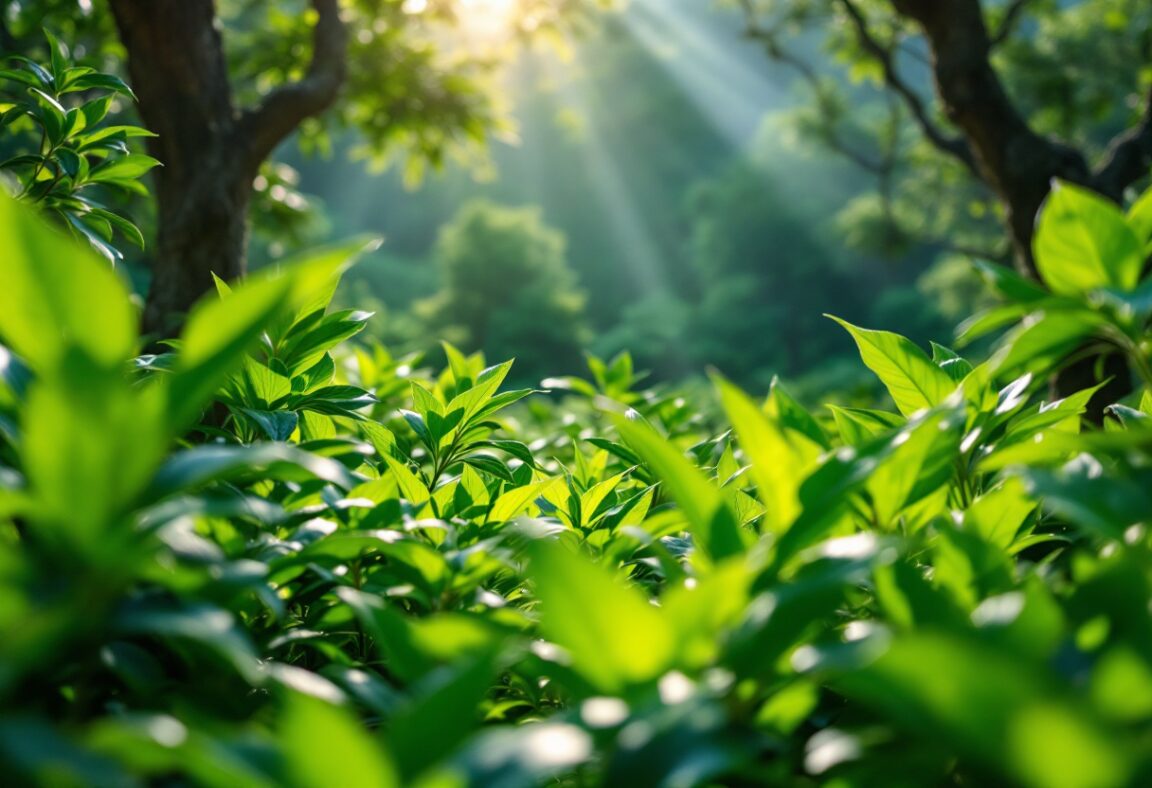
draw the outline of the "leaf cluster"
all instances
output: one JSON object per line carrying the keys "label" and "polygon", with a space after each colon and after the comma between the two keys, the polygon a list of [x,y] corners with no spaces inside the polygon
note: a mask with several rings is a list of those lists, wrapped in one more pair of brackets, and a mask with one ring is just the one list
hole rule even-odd
{"label": "leaf cluster", "polygon": [[51,61],[45,65],[20,54],[6,57],[16,67],[0,69],[0,130],[18,150],[0,163],[0,171],[15,176],[17,198],[38,205],[57,216],[71,232],[85,239],[95,250],[114,264],[125,256],[117,247],[117,235],[142,248],[144,244],[143,234],[131,219],[110,207],[100,193],[110,190],[133,194],[148,194],[140,179],[159,162],[150,156],[130,150],[130,140],[155,135],[140,126],[108,123],[109,115],[117,112],[118,102],[134,99],[131,89],[118,77],[74,62],[56,37],[45,31]]}
{"label": "leaf cluster", "polygon": [[[778,385],[761,401],[716,376],[720,415],[707,418],[698,400],[643,390],[629,357],[590,361],[591,380],[559,380],[581,404],[527,438],[535,391],[500,391],[510,368],[445,346],[446,368],[435,374],[379,349],[344,349],[367,316],[328,308],[335,284],[362,240],[230,284],[197,306],[168,353],[140,357],[135,309],[116,273],[4,198],[0,218],[6,251],[0,309],[0,752],[18,780],[51,785],[525,785],[748,784],[1129,786],[1152,779],[1152,536],[1152,395],[1145,385],[1103,430],[1080,420],[1092,389],[1049,403],[1039,376],[1005,360],[1023,341],[1013,327],[989,361],[844,323],[864,363],[889,392],[893,408],[810,411]],[[1059,190],[1042,218],[1037,251],[1055,299],[1135,298],[1141,271],[1131,261],[1142,212],[1104,219],[1081,194]],[[1026,302],[1034,293],[1004,280]]]}

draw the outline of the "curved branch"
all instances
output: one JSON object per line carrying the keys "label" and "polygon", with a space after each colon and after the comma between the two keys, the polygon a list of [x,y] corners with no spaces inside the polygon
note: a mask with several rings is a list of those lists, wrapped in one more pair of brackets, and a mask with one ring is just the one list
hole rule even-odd
{"label": "curved branch", "polygon": [[996,47],[1002,44],[1011,36],[1019,22],[1027,5],[1033,0],[1013,0],[1006,10],[996,31],[990,38],[991,47]]}
{"label": "curved branch", "polygon": [[248,148],[247,164],[254,169],[269,155],[276,146],[306,119],[321,113],[334,102],[345,79],[346,67],[347,29],[340,17],[338,0],[312,0],[312,6],[319,15],[313,31],[313,54],[307,71],[303,79],[285,84],[273,90],[256,106],[243,112],[237,127],[238,142]]}
{"label": "curved branch", "polygon": [[1116,136],[1108,146],[1101,163],[1092,175],[1092,185],[1099,192],[1119,202],[1126,188],[1142,178],[1148,176],[1152,167],[1152,91],[1149,91],[1143,116],[1138,124]]}
{"label": "curved branch", "polygon": [[967,144],[962,138],[946,134],[932,119],[922,99],[902,77],[896,67],[893,52],[874,36],[862,12],[852,0],[838,0],[851,20],[859,42],[866,52],[881,65],[886,85],[903,101],[927,140],[937,149],[959,160],[972,173],[978,175],[975,162]]}
{"label": "curved branch", "polygon": [[819,74],[812,64],[788,49],[780,42],[778,32],[770,27],[765,27],[760,24],[751,0],[739,0],[745,15],[744,37],[760,42],[765,48],[768,57],[795,70],[814,96],[817,110],[824,117],[823,144],[831,150],[846,158],[862,170],[879,176],[888,168],[886,162],[878,160],[846,141],[833,114],[829,112],[822,96],[823,85]]}
{"label": "curved branch", "polygon": [[1010,97],[991,61],[992,48],[981,0],[887,0],[897,13],[921,26],[931,49],[937,95],[950,120],[962,133],[976,164],[979,177],[995,191],[1006,209],[1006,218],[1022,271],[1033,272],[1032,243],[1035,216],[1049,192],[1051,179],[1056,177],[1087,185],[1091,175],[1082,152],[1035,131]]}

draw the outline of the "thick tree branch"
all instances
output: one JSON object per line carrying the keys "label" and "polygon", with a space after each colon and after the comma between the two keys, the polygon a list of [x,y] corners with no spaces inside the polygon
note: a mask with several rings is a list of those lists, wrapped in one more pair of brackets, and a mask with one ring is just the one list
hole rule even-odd
{"label": "thick tree branch", "polygon": [[1002,44],[1012,35],[1026,8],[1033,0],[1013,0],[1006,10],[999,26],[995,33],[991,36],[990,43],[993,48]]}
{"label": "thick tree branch", "polygon": [[1148,176],[1152,165],[1152,90],[1146,100],[1144,113],[1139,123],[1114,138],[1109,145],[1098,168],[1093,173],[1092,184],[1095,189],[1116,201],[1120,201],[1126,188],[1142,178]]}
{"label": "thick tree branch", "polygon": [[926,138],[933,146],[963,163],[973,174],[977,174],[975,163],[968,146],[962,138],[949,135],[942,131],[930,116],[921,98],[901,76],[896,66],[892,51],[876,38],[862,12],[852,0],[838,0],[851,21],[859,42],[866,52],[881,65],[886,85],[901,99]]}
{"label": "thick tree branch", "polygon": [[889,0],[896,12],[921,26],[931,48],[936,91],[951,122],[961,130],[973,155],[979,176],[995,191],[1007,209],[1007,218],[1017,256],[1023,270],[1033,270],[1031,243],[1035,216],[1048,192],[1051,179],[1057,177],[1083,184],[1090,182],[1089,169],[1082,153],[1034,132],[1012,101],[990,61],[992,45],[980,0]]}
{"label": "thick tree branch", "polygon": [[281,86],[270,92],[257,106],[243,112],[237,127],[237,142],[247,147],[247,163],[253,170],[305,119],[322,113],[334,102],[345,79],[346,65],[347,31],[340,17],[338,0],[312,0],[312,5],[319,16],[313,31],[313,53],[307,72],[302,79]]}
{"label": "thick tree branch", "polygon": [[885,162],[877,159],[847,142],[839,127],[839,121],[828,107],[824,91],[825,87],[818,72],[811,64],[785,47],[776,31],[762,26],[758,20],[756,11],[751,0],[739,0],[745,16],[745,37],[760,42],[771,59],[784,64],[797,72],[814,96],[817,110],[823,117],[825,122],[821,132],[823,142],[828,148],[846,158],[862,170],[879,176],[888,168]]}

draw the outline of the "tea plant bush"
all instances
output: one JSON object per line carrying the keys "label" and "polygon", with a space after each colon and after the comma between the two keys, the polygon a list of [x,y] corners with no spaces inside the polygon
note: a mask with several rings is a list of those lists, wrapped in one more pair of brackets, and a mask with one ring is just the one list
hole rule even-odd
{"label": "tea plant bush", "polygon": [[698,397],[643,389],[628,357],[590,361],[590,377],[545,381],[570,397],[559,404],[532,390],[502,390],[512,362],[491,365],[446,345],[447,368],[431,374],[378,348],[348,346],[371,315],[327,307],[338,278],[366,241],[331,248],[236,284],[199,304],[166,353],[141,356],[134,303],[114,271],[6,198],[0,202],[0,234],[5,240],[0,308],[0,749],[7,781],[48,786],[735,785],[1015,785],[1062,788],[1138,785],[1152,781],[1152,400],[1147,383],[1100,429],[1080,421],[1091,391],[1048,402],[1043,377],[1089,336],[1122,349],[1145,376],[1152,281],[1143,272],[1152,232],[1147,196],[1128,215],[1066,186],[1043,214],[1037,252],[1047,291],[996,268],[987,273],[1014,301],[972,321],[965,336],[1006,328],[990,359],[970,359],[940,345],[929,354],[899,335],[842,324],[895,407],[809,411],[777,385],[762,402],[717,376],[715,409]]}
{"label": "tea plant bush", "polygon": [[125,258],[117,245],[119,237],[143,248],[144,238],[140,228],[117,207],[108,205],[108,196],[148,193],[139,180],[160,162],[150,156],[130,150],[130,140],[156,135],[136,125],[108,123],[109,113],[115,113],[118,103],[135,96],[121,78],[73,63],[69,53],[55,36],[45,31],[50,60],[44,64],[20,55],[6,56],[13,68],[0,68],[0,132],[4,132],[0,154],[0,172],[15,179],[17,198],[39,206],[56,217],[75,235],[86,240],[98,253],[114,263]]}

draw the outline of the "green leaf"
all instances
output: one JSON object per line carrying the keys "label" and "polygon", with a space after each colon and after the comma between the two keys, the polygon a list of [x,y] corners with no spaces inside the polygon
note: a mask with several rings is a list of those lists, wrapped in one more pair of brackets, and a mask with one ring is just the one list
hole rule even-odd
{"label": "green leaf", "polygon": [[1013,269],[984,261],[979,261],[975,264],[982,277],[988,285],[1011,301],[1022,303],[1030,303],[1049,297],[1049,293],[1039,284],[1033,280],[1025,277]]}
{"label": "green leaf", "polygon": [[961,408],[955,412],[925,421],[902,431],[890,455],[880,462],[867,480],[866,488],[870,495],[876,522],[882,527],[895,526],[897,516],[902,510],[934,492],[950,480],[960,453],[961,430],[964,426],[964,414]]}
{"label": "green leaf", "polygon": [[[312,367],[330,350],[363,330],[373,313],[354,310],[345,310],[320,317],[316,325],[302,331],[299,326],[293,326],[281,343],[276,341],[280,328],[272,327],[270,333],[276,347],[276,357],[292,376]],[[299,282],[295,280],[295,273],[309,273],[293,269],[293,293],[299,289]]]}
{"label": "green leaf", "polygon": [[4,238],[3,285],[0,289],[0,335],[33,369],[43,373],[59,365],[70,348],[75,348],[105,368],[121,365],[135,353],[138,315],[129,298],[129,290],[110,267],[44,223],[42,218],[0,193],[0,237]]}
{"label": "green leaf", "polygon": [[494,477],[510,483],[514,481],[511,471],[499,458],[485,454],[471,454],[462,458],[462,462]]}
{"label": "green leaf", "polygon": [[768,531],[778,534],[786,530],[800,513],[799,488],[819,453],[817,445],[805,436],[790,434],[774,419],[770,419],[741,391],[717,374],[712,378],[719,391],[724,409],[739,439],[741,447],[750,464],[760,498],[766,508],[765,526]]}
{"label": "green leaf", "polygon": [[332,415],[353,415],[357,411],[375,404],[377,400],[370,392],[357,386],[341,385],[333,385],[319,388],[305,395],[288,397],[294,408]]}
{"label": "green leaf", "polygon": [[63,93],[95,89],[108,90],[125,95],[135,99],[135,95],[124,81],[112,74],[94,73],[81,74],[69,82],[67,86],[60,91]]}
{"label": "green leaf", "polygon": [[1005,336],[990,363],[994,374],[1012,373],[1023,369],[1044,372],[1060,362],[1105,324],[1105,320],[1098,314],[1085,310],[1038,312],[1030,315]]}
{"label": "green leaf", "polygon": [[868,442],[874,437],[904,424],[904,419],[896,414],[875,410],[837,407],[829,405],[828,409],[832,412],[840,437],[847,445],[858,446]]}
{"label": "green leaf", "polygon": [[814,445],[825,450],[831,447],[826,433],[815,417],[788,393],[775,377],[771,385],[770,394],[764,410],[778,421],[782,428],[798,433],[808,438]]}
{"label": "green leaf", "polygon": [[902,414],[909,416],[918,411],[941,404],[957,387],[957,383],[945,372],[935,365],[923,351],[906,338],[890,332],[861,329],[835,317],[829,316],[847,330],[856,341],[862,360],[882,381]]}
{"label": "green leaf", "polygon": [[113,96],[105,96],[85,103],[81,108],[85,121],[85,128],[92,128],[102,121],[107,115],[114,100]]}
{"label": "green leaf", "polygon": [[1018,415],[1008,423],[1005,436],[997,448],[1022,442],[1033,438],[1042,431],[1070,422],[1079,425],[1078,417],[1083,414],[1092,398],[1105,384],[1101,383],[1093,387],[1074,393],[1063,399],[1048,403],[1042,403]]}
{"label": "green leaf", "polygon": [[421,442],[433,453],[437,450],[439,442],[433,438],[424,418],[419,414],[409,410],[401,409],[400,414],[408,424]]}
{"label": "green leaf", "polygon": [[1018,479],[1009,479],[999,486],[976,499],[965,511],[963,517],[964,527],[976,533],[987,542],[1006,551],[1015,540],[1028,518],[1037,507],[1036,503],[1026,492]]}
{"label": "green leaf", "polygon": [[394,433],[382,425],[369,421],[365,421],[359,425],[365,438],[371,443],[381,457],[392,456],[397,445]]}
{"label": "green leaf", "polygon": [[745,537],[721,490],[714,485],[675,448],[647,425],[617,415],[613,421],[627,444],[650,468],[679,506],[695,539],[696,546],[715,562],[745,551]]}
{"label": "green leaf", "polygon": [[958,346],[965,347],[981,337],[1014,324],[1031,311],[1033,305],[1029,303],[1014,303],[996,307],[977,313],[961,322],[956,331],[956,341]]}
{"label": "green leaf", "polygon": [[[268,330],[275,346],[288,341],[290,328],[314,314],[323,316],[343,275],[361,256],[378,248],[382,241],[379,237],[359,236],[336,244],[291,257],[279,265],[294,272],[290,312]],[[307,336],[296,335],[281,352],[283,358],[293,355],[301,356],[295,368],[306,368],[320,359],[317,350],[321,353],[362,328],[366,316],[354,321],[354,326],[331,324],[341,322],[341,318],[331,315],[322,329],[315,329]],[[354,314],[352,309],[343,314],[346,319]],[[351,334],[342,333],[351,329]]]}
{"label": "green leaf", "polygon": [[959,752],[1024,784],[1045,788],[1071,788],[1075,786],[1117,787],[1127,784],[1132,764],[1121,735],[1103,726],[1090,712],[1061,692],[1043,667],[1018,660],[971,639],[927,632],[900,638],[875,662],[832,683],[838,691],[863,701],[917,737]]}
{"label": "green leaf", "polygon": [[1040,212],[1033,244],[1034,255],[1039,273],[1052,292],[1062,295],[1079,295],[1098,288],[1113,287],[1123,290],[1132,290],[1138,283],[1144,260],[1143,245],[1117,205],[1090,190],[1061,181],[1054,181],[1051,191]]}
{"label": "green leaf", "polygon": [[[809,475],[800,488],[801,515],[781,537],[775,547],[774,567],[779,570],[805,549],[825,538],[839,523],[855,494],[862,490],[879,467],[888,460],[920,429],[931,431],[955,414],[956,410],[944,408],[926,412],[909,421],[903,428],[870,440],[857,447],[848,447],[825,456],[821,464]],[[907,489],[905,480],[899,490]]]}
{"label": "green leaf", "polygon": [[1152,416],[1140,410],[1120,404],[1114,404],[1106,408],[1105,411],[1114,417],[1124,426],[1134,426],[1142,424],[1146,426],[1152,423]]}
{"label": "green leaf", "polygon": [[540,601],[540,627],[545,636],[567,650],[578,673],[600,691],[610,694],[623,693],[632,686],[652,682],[671,668],[676,646],[670,625],[640,591],[616,580],[608,571],[557,543],[536,540],[529,547],[529,573]]}
{"label": "green leaf", "polygon": [[131,221],[111,211],[99,208],[92,208],[90,213],[106,221],[115,228],[131,242],[143,250],[145,244],[145,239],[139,228]]}
{"label": "green leaf", "polygon": [[1106,474],[1099,461],[1085,453],[1054,472],[1039,468],[1020,468],[1015,472],[1023,481],[1029,495],[1042,501],[1045,508],[1088,532],[1111,540],[1122,541],[1126,531],[1131,525],[1145,521],[1152,510],[1151,475],[1145,474],[1139,479],[1126,479],[1114,473]]}
{"label": "green leaf", "polygon": [[429,501],[429,491],[423,482],[403,463],[386,454],[383,458],[391,472],[395,475],[400,490],[404,498],[416,508]]}
{"label": "green leaf", "polygon": [[618,474],[614,475],[595,484],[579,496],[580,524],[586,527],[590,525],[597,517],[604,513],[599,511],[602,505],[608,497],[628,475],[629,470]]}
{"label": "green leaf", "polygon": [[102,182],[126,179],[138,179],[156,166],[161,166],[161,162],[153,157],[143,154],[130,154],[125,156],[109,159],[92,169],[88,179],[93,182]]}
{"label": "green leaf", "polygon": [[26,57],[18,55],[10,55],[9,59],[14,60],[21,63],[29,69],[35,76],[43,87],[51,90],[54,85],[54,78],[50,72],[34,61]]}
{"label": "green leaf", "polygon": [[142,127],[123,125],[108,126],[85,133],[79,144],[79,150],[83,152],[95,149],[116,150],[123,151],[125,147],[123,141],[132,138],[144,137],[153,138],[158,135]]}
{"label": "green leaf", "polygon": [[453,378],[455,391],[459,394],[471,388],[473,381],[468,360],[457,348],[447,341],[442,340],[441,345],[445,353]]}
{"label": "green leaf", "polygon": [[112,625],[117,634],[164,638],[176,638],[194,642],[213,652],[253,685],[261,682],[261,676],[256,653],[250,642],[236,623],[234,616],[226,610],[206,605],[177,606],[155,602],[146,602],[131,605],[118,614]]}
{"label": "green leaf", "polygon": [[379,741],[366,732],[361,722],[348,712],[318,699],[299,693],[292,693],[286,698],[280,718],[279,738],[286,761],[286,776],[290,785],[300,788],[324,788],[335,785],[355,785],[367,788],[391,788],[401,784],[389,754]]}
{"label": "green leaf", "polygon": [[256,477],[294,481],[321,479],[348,490],[356,486],[356,482],[342,464],[332,459],[314,455],[287,444],[269,443],[250,446],[205,445],[178,452],[167,460],[153,479],[149,494],[151,499],[160,499],[181,491],[198,488],[214,482]]}
{"label": "green leaf", "polygon": [[932,360],[954,380],[958,383],[962,382],[973,370],[973,365],[950,348],[932,342]]}
{"label": "green leaf", "polygon": [[1142,193],[1129,209],[1126,216],[1129,225],[1135,233],[1138,241],[1142,244],[1146,251],[1152,240],[1152,187]]}
{"label": "green leaf", "polygon": [[40,87],[46,84],[38,74],[15,69],[0,69],[0,79],[5,79],[19,82],[30,87]]}
{"label": "green leaf", "polygon": [[[132,390],[121,365],[102,367],[73,347],[50,374],[39,374],[28,390],[22,417],[22,464],[38,506],[39,530],[43,539],[58,541],[94,560],[126,561],[122,545],[129,532],[109,530],[148,481],[168,444],[154,390]],[[83,499],[84,506],[75,506],[76,499]]]}
{"label": "green leaf", "polygon": [[489,520],[495,522],[506,522],[521,514],[535,501],[564,486],[564,478],[553,478],[509,490],[496,499],[488,515]]}
{"label": "green leaf", "polygon": [[274,441],[287,441],[295,430],[299,422],[299,415],[293,411],[263,411],[241,408],[241,412],[255,423],[261,430],[267,439]]}
{"label": "green leaf", "polygon": [[57,85],[61,82],[67,70],[67,58],[62,46],[58,39],[49,31],[45,28],[44,34],[48,44],[52,71],[53,76]]}
{"label": "green leaf", "polygon": [[453,765],[466,773],[471,785],[506,786],[539,786],[561,784],[565,775],[587,761],[594,751],[593,737],[583,728],[571,723],[553,721],[533,721],[517,726],[489,726],[470,738],[460,754],[453,759]]}
{"label": "green leaf", "polygon": [[494,650],[453,666],[440,669],[426,676],[415,688],[415,698],[409,705],[400,709],[392,720],[391,739],[395,750],[397,764],[405,784],[412,784],[415,777],[453,752],[480,723],[478,707],[495,679],[498,652]]}
{"label": "green leaf", "polygon": [[194,306],[182,335],[181,349],[170,382],[170,412],[173,425],[183,426],[197,416],[208,399],[219,388],[226,376],[243,364],[247,352],[258,340],[266,324],[285,306],[291,285],[287,278],[258,278],[239,284],[224,297],[205,297]]}
{"label": "green leaf", "polygon": [[[497,391],[512,367],[512,362],[507,362],[488,368],[478,375],[474,385],[466,391],[460,393],[451,400],[446,407],[446,412],[463,411],[463,421],[466,425],[474,418],[482,418],[493,414],[506,404],[495,407]],[[510,405],[514,399],[506,402]]]}

